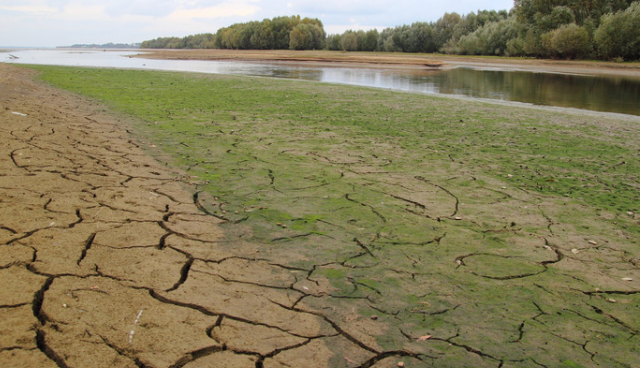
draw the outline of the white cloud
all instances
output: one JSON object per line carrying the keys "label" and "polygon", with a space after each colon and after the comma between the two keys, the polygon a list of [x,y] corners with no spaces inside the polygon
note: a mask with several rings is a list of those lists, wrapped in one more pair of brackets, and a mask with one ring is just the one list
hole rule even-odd
{"label": "white cloud", "polygon": [[3,0],[0,6],[0,13],[6,12],[11,13],[15,16],[19,16],[23,15],[30,16],[46,16],[56,12],[57,8],[52,6],[45,0]]}
{"label": "white cloud", "polygon": [[49,7],[45,5],[26,5],[6,6],[0,5],[0,10],[4,11],[28,14],[34,16],[40,16],[55,13],[57,9]]}
{"label": "white cloud", "polygon": [[125,15],[158,16],[157,17],[165,16],[172,13],[174,11],[180,6],[179,1],[169,0],[138,0],[124,1],[120,0],[118,1],[109,1],[106,6],[105,10],[110,16],[117,17]]}
{"label": "white cloud", "polygon": [[326,0],[322,1],[314,0],[297,0],[294,4],[294,8],[303,12],[319,14],[341,14],[345,15],[354,14],[366,14],[390,12],[390,7],[396,6],[399,1],[379,0]]}
{"label": "white cloud", "polygon": [[170,21],[177,20],[202,19],[211,19],[223,17],[240,16],[249,16],[257,13],[260,8],[242,1],[237,2],[229,2],[204,8],[194,8],[182,7],[177,9],[165,18]]}
{"label": "white cloud", "polygon": [[129,15],[138,16],[164,17],[174,14],[197,17],[204,14],[204,17],[237,15],[247,16],[255,13],[260,8],[255,5],[260,0],[4,0],[0,6],[0,12],[11,12],[15,16],[45,16],[55,14],[64,14],[68,16],[81,16],[78,10],[89,10],[92,14],[94,9],[99,9],[110,17],[116,18]]}
{"label": "white cloud", "polygon": [[105,12],[105,6],[97,4],[91,4],[73,3],[64,7],[62,12],[59,12],[55,17],[61,20],[75,21],[98,20],[107,20],[110,18]]}

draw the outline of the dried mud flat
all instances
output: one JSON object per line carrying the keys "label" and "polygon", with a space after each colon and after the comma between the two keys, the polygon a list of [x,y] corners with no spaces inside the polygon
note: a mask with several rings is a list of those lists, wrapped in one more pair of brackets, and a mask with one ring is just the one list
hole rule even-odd
{"label": "dried mud flat", "polygon": [[3,160],[0,178],[0,284],[0,360],[2,367],[226,367],[329,366],[335,350],[344,352],[356,365],[369,366],[389,355],[349,335],[320,313],[297,311],[291,307],[301,294],[289,286],[296,282],[296,272],[227,252],[221,248],[220,220],[200,212],[180,173],[170,171],[146,155],[128,135],[125,125],[90,103],[72,95],[33,81],[31,71],[0,64],[0,130]]}

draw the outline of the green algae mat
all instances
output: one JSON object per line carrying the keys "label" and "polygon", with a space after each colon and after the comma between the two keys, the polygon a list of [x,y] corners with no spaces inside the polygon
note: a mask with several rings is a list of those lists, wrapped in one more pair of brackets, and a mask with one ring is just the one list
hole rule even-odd
{"label": "green algae mat", "polygon": [[355,87],[260,78],[145,71],[33,66],[45,81],[99,101],[127,121],[135,137],[160,161],[184,169],[182,180],[199,185],[193,199],[202,211],[225,220],[226,247],[238,254],[285,267],[298,276],[290,287],[304,294],[292,307],[324,315],[346,336],[404,357],[405,367],[639,367],[640,345],[640,118],[503,105]]}

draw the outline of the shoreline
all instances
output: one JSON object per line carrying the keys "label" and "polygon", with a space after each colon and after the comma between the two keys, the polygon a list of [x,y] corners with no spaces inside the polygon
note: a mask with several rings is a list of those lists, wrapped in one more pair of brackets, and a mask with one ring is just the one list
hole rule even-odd
{"label": "shoreline", "polygon": [[479,69],[497,69],[570,74],[603,75],[615,75],[640,78],[640,63],[619,63],[599,61],[575,61],[521,58],[499,58],[475,56],[459,56],[435,54],[419,54],[397,53],[318,51],[264,50],[221,50],[217,49],[197,50],[172,50],[140,49],[141,53],[133,56],[139,58],[169,60],[225,60],[271,62],[275,63],[349,67],[360,68],[364,67],[373,68],[396,69],[427,70],[449,69],[459,67],[467,67]]}
{"label": "shoreline", "polygon": [[[413,71],[436,70],[446,70],[461,67],[485,70],[497,69],[538,73],[552,73],[574,75],[614,75],[640,78],[640,65],[625,65],[603,62],[572,61],[507,58],[493,59],[486,57],[410,54],[392,54],[383,59],[379,57],[381,53],[352,52],[348,53],[319,51],[257,50],[149,50],[150,54],[138,54],[131,57],[165,60],[202,60],[221,61],[262,62],[285,65],[298,65],[325,67],[356,68],[368,68]],[[640,116],[636,115],[560,106],[542,105],[524,102],[444,94],[435,94],[436,97],[474,101],[502,106],[523,107],[549,112],[554,111],[563,112],[575,115],[595,116],[621,119],[640,122]],[[426,67],[422,64],[426,57],[432,57],[430,64],[442,63],[440,67]],[[335,53],[333,58],[326,53]],[[355,54],[352,56],[341,56],[344,54]]]}
{"label": "shoreline", "polygon": [[638,115],[584,109],[569,107],[545,105],[538,105],[531,103],[515,101],[503,100],[484,98],[471,97],[456,95],[439,94],[431,96],[452,99],[457,99],[463,101],[471,101],[489,104],[506,107],[521,107],[529,109],[536,110],[543,112],[557,112],[572,115],[618,119],[627,121],[640,123],[640,116]]}

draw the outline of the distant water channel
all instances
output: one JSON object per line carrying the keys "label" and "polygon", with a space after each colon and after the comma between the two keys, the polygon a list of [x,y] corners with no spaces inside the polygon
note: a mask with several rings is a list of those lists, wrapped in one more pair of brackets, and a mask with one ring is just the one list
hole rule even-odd
{"label": "distant water channel", "polygon": [[438,94],[519,102],[539,105],[567,107],[640,116],[640,77],[635,78],[616,76],[592,76],[488,69],[460,68],[437,71],[394,70],[367,68],[325,67],[259,62],[176,60],[153,60],[128,57],[140,51],[115,51],[69,50],[20,50],[0,53],[0,61],[12,63],[147,69],[284,78],[364,86],[428,94]]}

